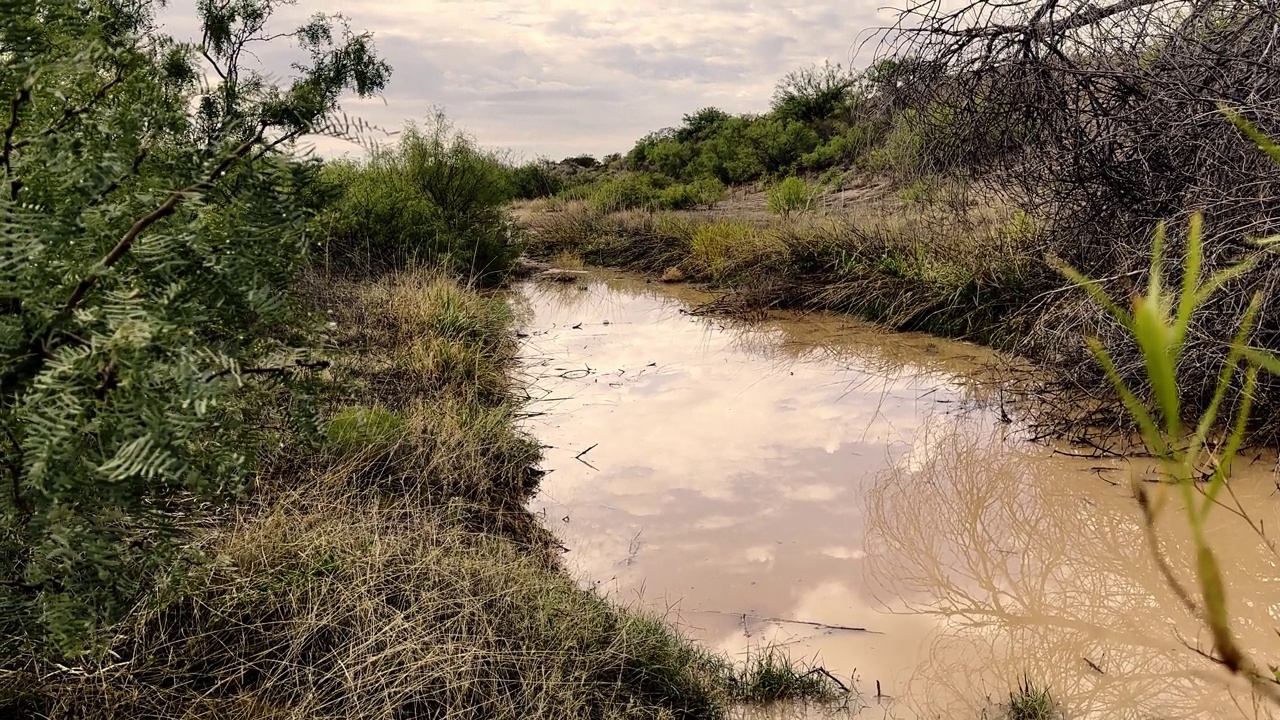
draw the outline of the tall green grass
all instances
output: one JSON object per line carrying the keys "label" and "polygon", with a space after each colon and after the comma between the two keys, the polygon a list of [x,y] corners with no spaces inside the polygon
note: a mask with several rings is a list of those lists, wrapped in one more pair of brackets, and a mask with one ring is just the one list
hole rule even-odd
{"label": "tall green grass", "polygon": [[801,177],[791,176],[769,187],[767,191],[767,207],[770,212],[786,217],[798,213],[805,212],[812,209],[818,198],[818,190]]}

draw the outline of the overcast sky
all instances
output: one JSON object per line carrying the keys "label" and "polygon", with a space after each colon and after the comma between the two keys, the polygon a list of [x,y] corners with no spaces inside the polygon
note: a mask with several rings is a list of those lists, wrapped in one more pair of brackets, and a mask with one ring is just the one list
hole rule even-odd
{"label": "overcast sky", "polygon": [[[624,152],[647,131],[678,124],[683,114],[711,104],[735,113],[765,110],[775,82],[793,68],[825,60],[863,65],[869,50],[856,54],[865,31],[887,23],[886,0],[539,0],[504,2],[475,0],[300,0],[295,7],[282,9],[273,30],[290,28],[315,11],[344,13],[356,29],[373,31],[379,52],[395,69],[382,99],[344,102],[344,110],[380,126],[396,130],[409,120],[425,118],[436,105],[486,146],[509,148],[526,157]],[[195,30],[195,0],[172,0],[160,20],[177,37],[191,37]],[[284,76],[288,71],[288,55],[275,48],[258,53],[264,67]],[[328,155],[342,150],[326,142],[320,148]]]}

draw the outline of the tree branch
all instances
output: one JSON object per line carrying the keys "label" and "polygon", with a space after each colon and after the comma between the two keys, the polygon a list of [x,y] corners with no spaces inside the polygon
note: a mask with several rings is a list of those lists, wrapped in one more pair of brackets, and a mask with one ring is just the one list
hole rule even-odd
{"label": "tree branch", "polygon": [[109,82],[99,88],[85,104],[79,107],[69,107],[64,109],[62,116],[49,127],[29,137],[23,139],[13,144],[13,149],[20,149],[30,144],[38,138],[50,136],[62,129],[75,118],[88,112],[99,102],[115,87],[122,83],[126,77],[122,70],[117,70],[116,76]]}
{"label": "tree branch", "polygon": [[951,30],[928,25],[915,31],[970,40],[981,39],[993,39],[1011,35],[1022,35],[1042,39],[1046,37],[1084,28],[1116,15],[1160,2],[1163,0],[1121,0],[1109,6],[1091,5],[1073,13],[1061,22],[1045,21],[1040,19],[1046,11],[1045,7],[1041,8],[1029,22],[1016,24],[992,24],[975,27]]}
{"label": "tree branch", "polygon": [[250,162],[255,162],[263,157],[268,153],[285,143],[296,139],[302,135],[304,131],[295,131],[286,134],[261,148],[250,160]]}
{"label": "tree branch", "polygon": [[201,45],[200,50],[202,55],[209,63],[219,77],[221,79],[225,82],[227,79],[226,73],[221,68],[213,57],[208,52],[204,45]]}
{"label": "tree branch", "polygon": [[296,360],[293,366],[259,367],[242,368],[237,371],[230,369],[224,369],[210,375],[205,381],[210,382],[231,374],[246,375],[283,375],[298,370],[308,370],[315,371],[328,369],[331,365],[330,361],[324,360],[312,361]]}
{"label": "tree branch", "polygon": [[4,169],[6,178],[10,179],[10,192],[11,200],[15,200],[21,188],[21,180],[12,177],[12,154],[14,149],[13,136],[20,124],[20,112],[23,105],[30,100],[30,90],[24,86],[17,93],[11,101],[10,120],[4,131],[3,147],[0,151],[0,164]]}
{"label": "tree branch", "polygon": [[88,207],[94,207],[105,201],[110,194],[119,188],[125,179],[136,176],[140,173],[140,169],[142,164],[149,155],[149,149],[144,147],[135,157],[131,164],[130,171],[122,178],[118,178],[114,180],[96,197],[88,203]]}
{"label": "tree branch", "polygon": [[218,164],[206,179],[170,194],[160,206],[134,223],[121,239],[76,286],[58,314],[44,324],[43,328],[33,334],[24,349],[9,357],[13,364],[7,372],[0,376],[0,387],[10,397],[19,392],[14,388],[40,372],[45,362],[53,353],[49,343],[57,333],[59,324],[73,313],[96,283],[102,273],[116,264],[129,250],[138,237],[155,223],[173,213],[191,194],[204,191],[225,174],[234,163],[245,156],[262,139],[263,128],[237,147]]}
{"label": "tree branch", "polygon": [[130,249],[139,236],[158,221],[170,215],[192,194],[206,190],[236,162],[251,150],[262,138],[261,129],[254,136],[245,141],[219,163],[208,177],[188,187],[171,193],[161,205],[144,217],[136,221],[120,240],[76,286],[62,309],[62,316],[69,316],[82,301],[87,292],[94,286],[102,273],[115,265]]}
{"label": "tree branch", "polygon": [[227,81],[227,75],[208,51],[209,33],[207,25],[204,30],[199,48],[202,55],[210,64],[213,68],[215,72],[223,81]]}

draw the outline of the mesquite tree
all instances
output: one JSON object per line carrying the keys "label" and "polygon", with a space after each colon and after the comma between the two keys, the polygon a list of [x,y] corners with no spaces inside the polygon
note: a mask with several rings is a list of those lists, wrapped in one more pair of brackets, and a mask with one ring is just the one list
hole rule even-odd
{"label": "mesquite tree", "polygon": [[[266,28],[279,2],[269,0],[200,0],[204,39],[196,46],[165,37],[152,25],[154,3],[143,0],[10,0],[0,5],[0,411],[3,492],[0,496],[0,655],[72,655],[91,648],[98,631],[118,615],[177,557],[176,532],[242,490],[262,435],[263,417],[245,397],[255,383],[280,379],[299,367],[294,341],[308,330],[289,294],[290,281],[304,259],[307,211],[298,198],[315,170],[290,151],[300,135],[350,129],[333,118],[340,92],[376,93],[385,85],[390,69],[375,56],[369,35],[352,34],[339,18],[315,17],[295,32],[270,34]],[[254,43],[292,39],[310,56],[284,88],[244,68],[242,58]]]}

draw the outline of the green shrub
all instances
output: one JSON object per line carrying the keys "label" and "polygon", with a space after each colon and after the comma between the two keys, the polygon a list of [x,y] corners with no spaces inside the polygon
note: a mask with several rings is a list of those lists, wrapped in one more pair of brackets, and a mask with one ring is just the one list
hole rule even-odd
{"label": "green shrub", "polygon": [[767,206],[770,212],[784,216],[788,216],[793,213],[806,211],[810,209],[816,200],[817,193],[815,188],[802,178],[793,176],[771,186],[767,192]]}
{"label": "green shrub", "polygon": [[727,197],[727,188],[717,179],[713,177],[704,177],[696,180],[691,184],[698,199],[698,204],[709,208]]}
{"label": "green shrub", "polygon": [[754,158],[757,165],[763,169],[762,175],[779,176],[791,173],[798,169],[802,158],[816,149],[821,141],[816,131],[803,123],[779,118],[765,117],[750,124],[743,138],[745,152]]}
{"label": "green shrub", "polygon": [[659,192],[653,204],[656,209],[673,210],[692,209],[700,204],[698,195],[692,184],[675,184]]}
{"label": "green shrub", "polygon": [[868,153],[866,163],[869,169],[892,174],[899,177],[909,177],[917,172],[923,159],[924,141],[918,114],[913,110],[908,110],[895,116],[883,141]]}
{"label": "green shrub", "polygon": [[573,165],[585,169],[592,169],[597,167],[601,164],[594,156],[587,154],[582,154],[576,156],[568,157],[563,160],[564,164]]}
{"label": "green shrub", "polygon": [[913,181],[898,191],[899,198],[905,202],[915,204],[930,204],[936,202],[940,196],[941,189],[937,180],[932,177],[924,177]]}
{"label": "green shrub", "polygon": [[640,140],[628,155],[627,164],[632,169],[658,173],[668,178],[689,182],[704,178],[714,178],[723,183],[734,184],[749,182],[768,176],[780,176],[796,171],[803,158],[821,145],[821,138],[815,129],[800,121],[772,116],[728,116],[712,108],[686,118],[686,126],[670,132],[653,133]]}
{"label": "green shrub", "polygon": [[652,208],[657,204],[661,193],[669,181],[665,182],[652,173],[626,173],[615,177],[601,181],[593,187],[587,200],[594,211],[602,213],[641,208]]}
{"label": "green shrub", "polygon": [[597,181],[568,185],[554,196],[564,201],[589,201],[592,196],[604,181]]}
{"label": "green shrub", "polygon": [[851,165],[875,148],[877,143],[881,142],[888,128],[883,122],[869,121],[857,124],[834,136],[829,140],[801,158],[800,165],[808,169],[815,170],[844,165]]}
{"label": "green shrub", "polygon": [[825,62],[820,66],[815,65],[794,71],[786,75],[777,85],[772,103],[774,114],[780,118],[812,124],[825,120],[843,111],[847,111],[854,99],[857,79],[853,73],[841,65]]}
{"label": "green shrub", "polygon": [[554,196],[565,188],[566,184],[563,177],[554,172],[548,163],[539,161],[527,163],[510,169],[508,181],[512,198],[526,200]]}
{"label": "green shrub", "polygon": [[472,140],[456,130],[443,116],[437,116],[425,131],[409,126],[396,146],[377,152],[367,164],[342,172],[345,183],[341,198],[324,217],[324,259],[331,270],[381,271],[411,264],[444,265],[452,270],[484,281],[496,279],[511,268],[520,251],[517,230],[503,208],[512,195],[508,172],[497,157],[476,147]]}
{"label": "green shrub", "polygon": [[705,107],[692,114],[686,114],[683,118],[683,125],[675,131],[675,139],[686,143],[703,141],[714,135],[722,124],[730,120],[731,116],[719,108],[711,107]]}
{"label": "green shrub", "polygon": [[694,144],[673,139],[668,139],[656,143],[649,148],[646,156],[647,160],[644,169],[662,174],[668,177],[677,179],[687,177],[689,173],[689,167],[697,155],[697,149]]}
{"label": "green shrub", "polygon": [[701,178],[689,183],[672,185],[659,192],[653,203],[654,208],[668,210],[680,210],[701,207],[709,207],[724,199],[727,193],[724,185],[714,178]]}
{"label": "green shrub", "polygon": [[847,150],[843,136],[836,136],[813,151],[802,156],[800,160],[800,166],[810,170],[820,170],[834,167],[848,159],[852,159],[851,153]]}
{"label": "green shrub", "polygon": [[653,165],[650,156],[655,147],[660,143],[670,140],[675,141],[675,130],[668,129],[649,133],[638,140],[624,158],[624,164],[627,169],[632,171],[653,170]]}
{"label": "green shrub", "polygon": [[844,169],[840,167],[831,167],[821,174],[817,182],[821,186],[837,191],[843,190],[850,174]]}

